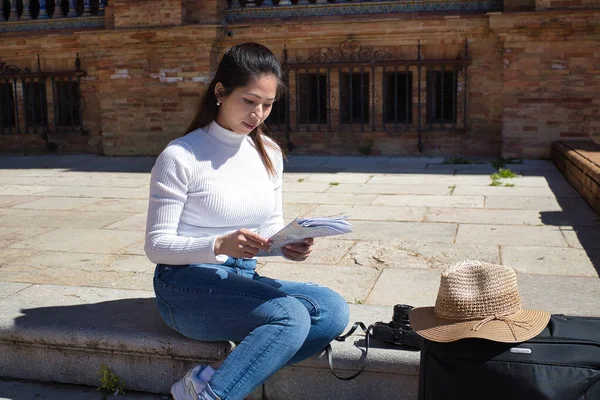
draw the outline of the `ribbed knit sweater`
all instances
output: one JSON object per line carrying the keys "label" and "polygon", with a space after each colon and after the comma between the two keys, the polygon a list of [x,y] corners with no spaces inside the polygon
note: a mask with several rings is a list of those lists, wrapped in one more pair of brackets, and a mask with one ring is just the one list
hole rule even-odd
{"label": "ribbed knit sweater", "polygon": [[169,143],[157,159],[151,173],[150,191],[145,244],[145,251],[151,262],[175,265],[202,263],[224,263],[228,258],[224,255],[216,256],[214,250],[215,238],[227,234],[242,228],[247,228],[265,237],[270,237],[284,226],[282,211],[282,180],[283,164],[281,152],[265,145],[276,170],[275,178],[269,175],[251,138],[225,129],[213,122],[205,128],[196,130]]}

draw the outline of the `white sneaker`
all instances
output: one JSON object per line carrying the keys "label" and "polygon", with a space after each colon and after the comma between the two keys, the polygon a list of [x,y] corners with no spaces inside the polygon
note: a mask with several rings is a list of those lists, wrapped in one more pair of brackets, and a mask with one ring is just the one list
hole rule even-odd
{"label": "white sneaker", "polygon": [[198,400],[200,394],[208,383],[199,379],[198,374],[207,366],[203,365],[198,365],[192,369],[179,381],[172,385],[171,392],[172,395],[175,400]]}

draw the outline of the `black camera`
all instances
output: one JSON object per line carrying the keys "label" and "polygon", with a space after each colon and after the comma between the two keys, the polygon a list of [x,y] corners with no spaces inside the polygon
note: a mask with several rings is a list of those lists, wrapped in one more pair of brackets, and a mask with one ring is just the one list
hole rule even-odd
{"label": "black camera", "polygon": [[401,304],[394,305],[393,319],[389,323],[379,322],[373,323],[372,337],[380,341],[391,343],[397,345],[410,347],[420,349],[423,343],[423,338],[414,331],[410,325],[409,312],[413,307],[409,305]]}

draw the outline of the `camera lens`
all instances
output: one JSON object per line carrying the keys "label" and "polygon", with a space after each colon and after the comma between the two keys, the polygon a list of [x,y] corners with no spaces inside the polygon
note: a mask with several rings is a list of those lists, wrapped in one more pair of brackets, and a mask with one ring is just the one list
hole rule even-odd
{"label": "camera lens", "polygon": [[402,324],[408,324],[409,322],[409,318],[408,314],[411,309],[413,309],[413,307],[409,305],[402,304],[398,304],[394,306],[393,322],[399,323]]}

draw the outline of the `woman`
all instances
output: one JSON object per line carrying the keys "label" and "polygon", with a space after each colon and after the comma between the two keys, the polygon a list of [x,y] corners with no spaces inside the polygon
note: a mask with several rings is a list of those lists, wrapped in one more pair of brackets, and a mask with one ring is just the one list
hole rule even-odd
{"label": "woman", "polygon": [[[152,171],[145,251],[150,260],[157,263],[154,285],[159,312],[168,326],[189,338],[207,341],[233,341],[239,343],[226,359],[214,365],[198,365],[172,386],[171,392],[176,400],[219,399],[242,399],[282,367],[301,361],[320,351],[347,326],[349,315],[348,306],[340,295],[320,285],[272,279],[257,275],[255,255],[260,251],[269,249],[269,237],[283,227],[282,204],[282,181],[283,163],[281,149],[263,133],[267,130],[264,124],[278,95],[283,89],[281,67],[271,51],[259,44],[245,43],[230,48],[223,56],[215,76],[203,97],[200,108],[186,135],[171,142],[159,156]],[[303,262],[309,255],[314,240],[308,238],[302,243],[290,244],[283,249],[284,257]]]}

